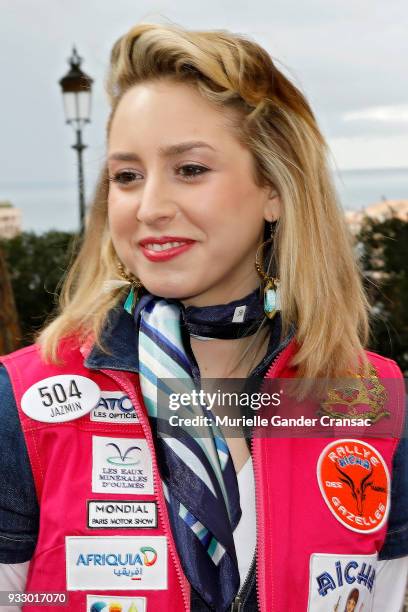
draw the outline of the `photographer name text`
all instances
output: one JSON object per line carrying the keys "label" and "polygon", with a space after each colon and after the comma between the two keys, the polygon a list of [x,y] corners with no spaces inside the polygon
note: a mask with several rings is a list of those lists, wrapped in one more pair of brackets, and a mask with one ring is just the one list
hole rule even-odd
{"label": "photographer name text", "polygon": [[285,418],[277,415],[267,418],[256,415],[249,417],[245,416],[239,417],[222,416],[216,415],[211,418],[203,415],[199,415],[192,417],[181,417],[177,415],[171,415],[169,418],[169,424],[173,427],[209,427],[212,423],[218,426],[235,428],[240,427],[265,427],[286,428],[299,427],[303,428],[326,427],[367,427],[372,425],[371,419],[357,418],[337,418],[324,415],[314,418],[307,418],[303,416],[296,418]]}

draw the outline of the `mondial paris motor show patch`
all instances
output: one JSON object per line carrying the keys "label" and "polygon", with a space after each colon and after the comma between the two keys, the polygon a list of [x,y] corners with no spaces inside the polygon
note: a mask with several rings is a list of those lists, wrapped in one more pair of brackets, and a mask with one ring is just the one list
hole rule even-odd
{"label": "mondial paris motor show patch", "polygon": [[323,450],[318,460],[317,469],[317,474],[319,486],[324,499],[330,510],[337,520],[348,529],[361,533],[370,533],[376,531],[382,527],[387,518],[390,502],[390,480],[387,465],[378,451],[368,443],[353,439],[343,439],[328,444]]}
{"label": "mondial paris motor show patch", "polygon": [[342,554],[338,555],[317,553],[310,556],[310,572],[308,612],[371,612],[375,588],[377,555],[351,555]]}

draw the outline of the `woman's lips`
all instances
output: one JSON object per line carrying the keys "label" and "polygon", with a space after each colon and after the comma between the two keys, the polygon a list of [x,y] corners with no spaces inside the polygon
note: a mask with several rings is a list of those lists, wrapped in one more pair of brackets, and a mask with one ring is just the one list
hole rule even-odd
{"label": "woman's lips", "polygon": [[152,246],[160,243],[152,243],[151,245],[145,244],[139,244],[140,249],[143,254],[149,261],[156,262],[161,262],[169,260],[185,252],[195,244],[195,241],[191,241],[182,243],[178,246],[170,246],[170,240],[168,246],[161,244],[160,246],[163,250],[153,250],[154,246]]}

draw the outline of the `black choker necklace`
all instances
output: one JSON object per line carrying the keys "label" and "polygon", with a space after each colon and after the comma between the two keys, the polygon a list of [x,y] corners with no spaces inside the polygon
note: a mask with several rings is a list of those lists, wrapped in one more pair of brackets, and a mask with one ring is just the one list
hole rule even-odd
{"label": "black choker necklace", "polygon": [[234,339],[246,337],[254,334],[257,330],[264,316],[262,300],[260,296],[260,290],[256,289],[245,297],[231,302],[227,304],[223,304],[200,307],[190,306],[184,307],[182,304],[182,316],[183,320],[182,324],[187,330],[191,336],[197,338],[205,340],[210,339]]}

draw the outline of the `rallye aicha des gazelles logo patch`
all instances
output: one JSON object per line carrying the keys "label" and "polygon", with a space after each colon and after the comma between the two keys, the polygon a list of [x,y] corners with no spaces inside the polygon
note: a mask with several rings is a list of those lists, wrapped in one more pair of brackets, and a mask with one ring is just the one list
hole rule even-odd
{"label": "rallye aicha des gazelles logo patch", "polygon": [[371,445],[357,439],[342,439],[328,444],[320,454],[317,465],[317,476],[320,489],[327,506],[339,522],[349,529],[361,533],[371,533],[381,528],[386,520],[389,511],[390,497],[390,480],[387,466],[381,454]]}

